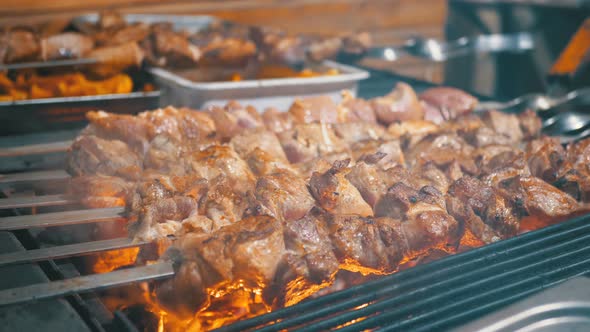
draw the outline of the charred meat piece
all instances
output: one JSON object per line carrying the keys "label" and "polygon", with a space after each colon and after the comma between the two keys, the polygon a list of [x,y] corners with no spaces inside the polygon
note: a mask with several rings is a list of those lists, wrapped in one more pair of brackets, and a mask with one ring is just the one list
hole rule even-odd
{"label": "charred meat piece", "polygon": [[[465,208],[457,208],[454,216],[465,223],[468,227],[473,225],[471,211],[498,234],[502,239],[516,235],[519,229],[519,216],[513,207],[511,202],[501,195],[498,191],[475,178],[467,176],[456,181],[449,189],[449,196],[457,197],[458,204],[466,204]],[[489,241],[480,231],[469,228],[473,233],[480,236],[480,239],[485,242]],[[462,209],[467,209],[467,213],[460,213]]]}
{"label": "charred meat piece", "polygon": [[340,122],[361,122],[376,123],[377,119],[375,112],[372,107],[370,102],[359,98],[355,98],[350,92],[346,90],[342,92],[342,100],[339,106],[339,116]]}
{"label": "charred meat piece", "polygon": [[315,96],[295,100],[289,110],[289,112],[293,117],[296,123],[303,124],[316,122],[325,123],[337,123],[339,119],[338,112],[338,107],[331,97],[327,96]]}
{"label": "charred meat piece", "polygon": [[210,181],[218,177],[223,177],[230,183],[234,191],[238,193],[245,193],[253,188],[255,183],[255,179],[246,162],[238,156],[238,155],[231,147],[222,145],[213,145],[201,151],[197,151],[185,157],[186,169],[187,173],[197,175]]}
{"label": "charred meat piece", "polygon": [[101,12],[98,20],[97,25],[100,29],[107,30],[111,30],[124,27],[126,24],[125,20],[119,12],[112,10],[106,10]]}
{"label": "charred meat piece", "polygon": [[163,109],[158,109],[153,111],[139,113],[138,118],[147,120],[153,127],[154,134],[165,134],[170,137],[174,137],[179,141],[184,141],[184,144],[193,144],[197,146],[203,141],[213,139],[216,133],[216,128],[213,119],[206,113],[186,108],[178,109],[170,106]]}
{"label": "charred meat piece", "polygon": [[385,135],[385,131],[383,127],[379,125],[374,123],[362,122],[349,122],[347,123],[343,123],[335,124],[334,128],[336,135],[346,142],[350,144],[358,142],[372,140],[376,140],[381,138]]}
{"label": "charred meat piece", "polygon": [[68,171],[75,176],[90,175],[114,175],[123,177],[129,179],[135,179],[141,175],[142,167],[142,159],[137,153],[130,149],[128,145],[121,141],[117,140],[107,140],[91,135],[84,135],[77,138],[69,149],[67,165]]}
{"label": "charred meat piece", "polygon": [[205,215],[221,227],[239,221],[243,217],[245,212],[248,207],[248,201],[243,189],[253,190],[244,184],[238,184],[226,177],[222,175],[208,182],[206,194],[202,197],[199,203],[199,208],[200,214]]}
{"label": "charred meat piece", "polygon": [[126,143],[141,155],[146,152],[150,141],[155,136],[155,128],[146,120],[139,117],[123,114],[123,115],[104,112],[105,111],[92,111],[85,114],[91,124],[86,131],[108,139],[118,139]]}
{"label": "charred meat piece", "polygon": [[166,66],[178,67],[195,65],[202,58],[202,51],[195,45],[191,44],[187,38],[180,33],[170,30],[158,30],[153,33],[155,52],[157,55],[166,59]]}
{"label": "charred meat piece", "polygon": [[526,148],[526,152],[529,168],[533,176],[538,177],[550,183],[556,180],[560,169],[567,160],[566,153],[562,146],[557,138],[543,137],[542,138],[535,140],[529,142]]}
{"label": "charred meat piece", "polygon": [[317,172],[313,173],[310,182],[310,189],[312,194],[320,206],[331,213],[338,214],[347,214],[365,216],[373,216],[372,208],[363,200],[361,195],[357,189],[345,178],[348,171],[347,166],[351,160],[336,161],[331,168],[322,174]]}
{"label": "charred meat piece", "polygon": [[426,162],[431,162],[440,167],[446,166],[455,161],[458,162],[464,172],[471,174],[477,174],[478,169],[473,158],[474,148],[468,144],[459,136],[455,134],[441,134],[427,137],[408,150],[405,156],[407,160],[414,165]]}
{"label": "charred meat piece", "polygon": [[567,155],[567,161],[563,163],[559,172],[558,178],[553,184],[558,188],[580,201],[585,202],[590,202],[590,139],[585,139],[578,142],[569,144],[566,151]]}
{"label": "charred meat piece", "polygon": [[392,138],[398,139],[402,142],[402,146],[410,148],[427,136],[433,134],[435,134],[441,131],[441,127],[432,122],[423,120],[410,120],[397,123],[392,123],[387,130],[387,135]]}
{"label": "charred meat piece", "polygon": [[245,160],[253,173],[257,177],[259,177],[273,173],[274,173],[280,170],[288,170],[297,173],[291,166],[287,160],[281,158],[277,158],[269,153],[256,147],[252,152],[245,156]]}
{"label": "charred meat piece", "polygon": [[79,33],[71,32],[67,32],[41,39],[41,56],[43,60],[52,60],[64,58],[79,58],[85,56],[94,46],[94,41],[89,37]]}
{"label": "charred meat piece", "polygon": [[394,183],[407,181],[410,177],[409,173],[403,166],[399,165],[385,170],[378,166],[379,158],[384,156],[378,153],[377,154],[369,156],[361,160],[354,165],[346,177],[357,189],[363,198],[370,206],[374,208],[376,204],[380,199]]}
{"label": "charred meat piece", "polygon": [[70,184],[70,194],[75,197],[81,200],[81,203],[88,207],[95,208],[100,208],[121,206],[125,206],[132,196],[135,189],[135,184],[119,177],[104,175],[90,175],[86,176],[81,176],[73,178]]}
{"label": "charred meat piece", "polygon": [[482,114],[482,119],[487,126],[492,129],[495,133],[499,134],[508,138],[512,144],[518,143],[522,140],[524,136],[521,130],[520,122],[518,117],[514,114],[510,114],[498,111],[488,111]]}
{"label": "charred meat piece", "polygon": [[473,110],[478,101],[476,98],[461,90],[449,87],[434,87],[427,90],[420,94],[420,100],[423,101],[430,106],[426,108],[430,111],[426,115],[425,119],[438,123],[447,120],[453,119],[460,115],[467,113]]}
{"label": "charred meat piece", "polygon": [[580,208],[578,202],[572,197],[553,186],[536,177],[530,176],[519,176],[502,181],[499,186],[503,194],[507,199],[511,200],[515,206],[520,207],[529,215],[538,217],[544,220],[555,220],[555,218],[571,215]]}
{"label": "charred meat piece", "polygon": [[162,199],[169,198],[175,196],[185,196],[190,197],[198,201],[203,196],[208,184],[206,180],[194,175],[180,176],[172,176],[155,173],[144,172],[145,178],[140,181],[136,184],[136,190],[132,204],[132,211],[140,210],[142,206],[152,204]]}
{"label": "charred meat piece", "polygon": [[104,40],[104,45],[117,45],[124,44],[130,42],[141,42],[149,36],[151,32],[149,25],[140,21],[139,23],[128,25],[119,29]]}
{"label": "charred meat piece", "polygon": [[375,159],[375,164],[382,169],[388,169],[400,165],[405,165],[405,160],[404,155],[398,140],[389,140],[385,141],[373,140],[360,142],[351,145],[351,150],[353,158],[357,161],[372,159]]}
{"label": "charred meat piece", "polygon": [[[231,283],[241,281],[249,287],[259,287],[265,284],[270,284],[286,255],[282,224],[267,216],[246,218],[234,224],[218,230],[208,235],[202,234],[189,234],[178,241],[168,250],[167,257],[180,263],[174,278],[160,285],[156,290],[158,301],[168,308],[182,315],[192,315],[209,300],[204,290],[222,281]],[[185,294],[179,297],[178,290],[184,290]]]}
{"label": "charred meat piece", "polygon": [[255,128],[264,126],[261,116],[253,106],[247,106],[245,107],[236,102],[229,102],[224,108],[214,107],[210,108],[210,113],[215,123],[217,130],[217,134],[220,139],[225,140],[229,139],[246,129]]}
{"label": "charred meat piece", "polygon": [[439,168],[433,163],[428,162],[427,163],[414,167],[411,172],[411,176],[408,178],[407,183],[411,183],[415,188],[421,188],[425,186],[431,186],[435,188],[442,193],[446,193],[448,189],[450,184],[446,174]]}
{"label": "charred meat piece", "polygon": [[292,163],[299,163],[309,161],[315,158],[330,154],[343,152],[348,150],[348,145],[336,136],[332,127],[323,123],[309,123],[311,124],[297,125],[292,129],[278,134],[279,139],[288,159]]}
{"label": "charred meat piece", "polygon": [[39,41],[33,32],[26,29],[17,28],[13,28],[4,33],[2,40],[4,51],[4,57],[0,61],[3,63],[11,63],[29,61],[37,59],[41,50]]}
{"label": "charred meat piece", "polygon": [[144,54],[142,50],[136,42],[128,42],[128,43],[112,46],[107,46],[94,49],[87,53],[87,57],[94,59],[98,62],[86,67],[89,72],[100,77],[108,77],[130,68],[139,67],[144,59]]}
{"label": "charred meat piece", "polygon": [[[381,238],[379,226],[372,218],[366,218],[356,215],[347,215],[335,214],[326,217],[327,228],[337,256],[340,261],[343,263],[341,268],[355,272],[368,273],[374,273],[393,272],[397,267],[399,253],[394,250],[392,255]],[[394,257],[393,262],[390,262],[390,255]]]}
{"label": "charred meat piece", "polygon": [[287,112],[281,112],[274,108],[266,109],[262,116],[264,124],[268,130],[277,133],[283,132],[292,129],[294,123],[294,119],[291,113]]}
{"label": "charred meat piece", "polygon": [[277,170],[277,171],[262,177],[257,181],[256,188],[249,209],[251,214],[262,215],[268,215],[278,220],[287,222],[299,219],[306,215],[315,205],[315,201],[307,189],[307,184],[303,179],[293,172],[286,170]]}
{"label": "charred meat piece", "polygon": [[404,83],[397,83],[397,84],[393,91],[385,96],[372,99],[371,102],[373,108],[379,121],[386,125],[399,121],[416,120],[420,120],[424,118],[424,110],[419,102],[414,90],[408,85]]}
{"label": "charred meat piece", "polygon": [[197,45],[204,44],[201,49],[203,55],[199,62],[204,65],[225,65],[242,66],[247,65],[248,61],[254,58],[257,53],[256,45],[249,40],[245,39],[225,36],[220,38],[213,38],[204,43],[194,36],[189,39],[193,44]]}
{"label": "charred meat piece", "polygon": [[138,217],[138,221],[130,225],[130,231],[134,238],[146,241],[150,241],[174,235],[182,229],[182,221],[194,215],[198,214],[198,202],[194,198],[183,196],[174,196],[167,198],[159,199],[149,204],[142,207]]}
{"label": "charred meat piece", "polygon": [[389,234],[387,242],[392,243],[398,238],[403,240],[407,246],[403,250],[403,256],[410,258],[419,256],[431,248],[436,248],[446,251],[454,251],[453,247],[460,238],[459,225],[456,219],[447,213],[444,197],[436,188],[429,186],[416,190],[400,182],[391,187],[386,194],[380,199],[375,208],[375,215],[391,221],[387,222],[384,235]]}
{"label": "charred meat piece", "polygon": [[274,133],[264,129],[265,128],[254,128],[248,129],[233,137],[230,142],[230,145],[243,159],[255,149],[259,149],[271,155],[275,159],[287,163],[287,158],[283,150],[277,137]]}
{"label": "charred meat piece", "polygon": [[526,111],[519,114],[518,115],[519,122],[521,130],[525,139],[527,140],[536,138],[541,134],[542,124],[541,120],[534,111],[530,110],[526,110]]}
{"label": "charred meat piece", "polygon": [[172,175],[184,175],[186,172],[184,165],[178,161],[186,151],[178,139],[163,134],[159,134],[151,141],[144,158],[143,165],[146,170],[155,171]]}
{"label": "charred meat piece", "polygon": [[286,266],[280,274],[279,280],[281,280],[280,284],[284,284],[286,280],[292,280],[302,277],[306,280],[315,284],[319,284],[330,279],[335,274],[339,267],[339,263],[334,253],[329,231],[325,223],[322,218],[324,217],[318,210],[308,212],[303,218],[284,223],[284,237],[287,250],[287,262]]}

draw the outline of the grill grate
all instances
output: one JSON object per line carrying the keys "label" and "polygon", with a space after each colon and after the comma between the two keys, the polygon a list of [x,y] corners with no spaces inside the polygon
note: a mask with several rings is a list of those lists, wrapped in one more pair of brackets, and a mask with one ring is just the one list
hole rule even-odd
{"label": "grill grate", "polygon": [[311,331],[335,329],[339,327],[339,331],[356,331],[370,329],[407,331],[422,331],[443,330],[458,326],[494,310],[573,277],[590,272],[590,249],[587,245],[590,235],[590,214],[562,223],[460,254],[451,256],[332,294],[221,328],[216,331],[239,331],[254,330],[263,331],[290,330]]}

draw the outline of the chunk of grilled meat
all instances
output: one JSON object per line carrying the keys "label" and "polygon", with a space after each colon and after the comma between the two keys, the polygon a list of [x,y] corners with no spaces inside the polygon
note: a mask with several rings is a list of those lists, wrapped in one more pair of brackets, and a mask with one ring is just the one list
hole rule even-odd
{"label": "chunk of grilled meat", "polygon": [[542,180],[533,176],[524,176],[521,175],[502,181],[499,186],[504,196],[513,201],[514,205],[521,208],[527,215],[535,216],[547,221],[566,216],[571,215],[577,211],[580,207],[577,201],[571,196]]}
{"label": "chunk of grilled meat", "polygon": [[425,119],[438,123],[455,118],[460,115],[470,112],[478,102],[476,98],[461,90],[449,87],[434,87],[427,90],[420,94],[420,99],[429,105],[426,107],[427,111],[425,115]]}
{"label": "chunk of grilled meat", "polygon": [[315,205],[315,201],[308,191],[306,182],[296,174],[291,171],[279,169],[272,173],[264,176],[258,179],[254,193],[254,197],[252,197],[249,210],[251,214],[262,215],[269,215],[280,221],[293,221],[301,218],[311,210]]}
{"label": "chunk of grilled meat", "polygon": [[93,208],[100,208],[124,206],[132,199],[135,188],[135,183],[116,176],[100,175],[77,176],[71,180],[70,190],[70,194],[81,201],[83,205]]}
{"label": "chunk of grilled meat", "polygon": [[347,167],[350,160],[336,161],[331,168],[322,174],[314,172],[310,180],[310,191],[321,207],[333,214],[348,214],[364,216],[373,216],[372,208],[363,200],[361,195],[357,189],[346,179]]}
{"label": "chunk of grilled meat", "polygon": [[142,158],[127,145],[123,142],[118,140],[106,140],[93,135],[84,135],[77,138],[69,149],[67,164],[67,168],[70,173],[76,176],[91,175],[111,175],[120,176],[129,179],[136,179],[141,176],[142,166]]}
{"label": "chunk of grilled meat", "polygon": [[216,125],[218,137],[222,140],[228,140],[242,131],[246,129],[255,128],[264,126],[261,116],[258,113],[252,106],[247,106],[245,107],[236,102],[229,102],[224,108],[216,107],[212,107],[209,111]]}
{"label": "chunk of grilled meat", "polygon": [[348,145],[343,141],[337,137],[332,127],[323,123],[308,123],[310,124],[297,125],[292,129],[278,134],[281,145],[288,159],[292,163],[299,163],[309,161],[315,158],[334,153],[344,152],[348,149]]}
{"label": "chunk of grilled meat", "polygon": [[371,101],[374,110],[379,121],[387,125],[397,121],[420,120],[424,118],[424,110],[419,102],[414,90],[408,85],[404,83],[397,83],[395,89],[386,96],[376,98]]}
{"label": "chunk of grilled meat", "polygon": [[585,139],[577,142],[569,144],[566,149],[567,161],[562,163],[559,172],[558,179],[553,183],[556,187],[562,190],[578,200],[584,202],[590,202],[590,139]]}
{"label": "chunk of grilled meat", "polygon": [[467,228],[476,236],[486,243],[491,242],[516,235],[519,229],[519,217],[518,212],[513,209],[512,202],[508,200],[492,187],[473,177],[465,176],[454,182],[449,189],[447,200],[448,206],[452,206],[449,212],[458,220],[464,223]]}
{"label": "chunk of grilled meat", "polygon": [[28,61],[32,61],[38,58],[41,49],[39,41],[36,36],[32,31],[22,28],[11,28],[3,32],[0,38],[0,48],[4,50],[0,54],[4,54],[0,59],[0,63],[11,63]]}
{"label": "chunk of grilled meat", "polygon": [[[156,294],[159,302],[167,308],[182,315],[191,316],[208,300],[206,289],[211,288],[220,283],[230,284],[240,281],[246,283],[246,286],[258,288],[271,283],[280,265],[285,259],[286,251],[282,224],[268,216],[248,217],[210,234],[195,233],[187,234],[175,243],[175,247],[169,250],[167,257],[179,262],[175,277],[159,285],[156,289]],[[181,289],[185,296],[176,297]]]}
{"label": "chunk of grilled meat", "polygon": [[112,46],[107,46],[93,49],[87,53],[87,57],[97,60],[96,64],[89,65],[84,68],[95,75],[102,77],[108,77],[127,69],[139,67],[143,60],[145,55],[143,51],[136,42],[128,42],[128,43]]}
{"label": "chunk of grilled meat", "polygon": [[308,97],[295,100],[289,110],[289,112],[297,123],[304,124],[316,122],[325,123],[337,123],[339,120],[338,107],[331,97],[327,96],[316,96],[312,97]]}
{"label": "chunk of grilled meat", "polygon": [[263,151],[270,155],[274,159],[278,160],[282,162],[288,163],[287,158],[276,135],[272,132],[261,127],[257,128],[247,129],[233,137],[230,142],[230,146],[243,158],[244,158],[256,149]]}
{"label": "chunk of grilled meat", "polygon": [[89,37],[79,33],[71,32],[67,32],[43,38],[40,43],[41,47],[41,58],[44,60],[52,60],[66,58],[80,58],[84,56],[94,47],[94,41]]}

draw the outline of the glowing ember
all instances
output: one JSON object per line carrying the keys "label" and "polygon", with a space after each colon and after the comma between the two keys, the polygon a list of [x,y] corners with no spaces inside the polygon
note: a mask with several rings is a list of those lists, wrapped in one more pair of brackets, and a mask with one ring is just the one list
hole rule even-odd
{"label": "glowing ember", "polygon": [[135,247],[126,249],[116,250],[101,253],[96,257],[96,261],[92,269],[94,273],[104,273],[113,271],[121,267],[131,265],[135,263],[137,256],[139,252],[139,248]]}

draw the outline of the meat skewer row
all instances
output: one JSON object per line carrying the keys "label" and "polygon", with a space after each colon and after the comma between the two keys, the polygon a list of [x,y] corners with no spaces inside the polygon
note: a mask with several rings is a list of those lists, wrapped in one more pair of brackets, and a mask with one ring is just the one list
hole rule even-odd
{"label": "meat skewer row", "polygon": [[[483,244],[518,234],[522,216],[534,216],[548,220],[573,215],[589,197],[588,139],[563,148],[556,140],[539,136],[540,122],[532,112],[514,115],[492,112],[478,116],[469,114],[471,99],[456,105],[462,94],[436,99],[431,96],[422,100],[401,84],[391,95],[369,101],[346,96],[340,105],[319,97],[300,100],[286,113],[270,110],[262,115],[236,103],[204,112],[171,108],[143,113],[136,117],[95,112],[88,114],[91,124],[73,145],[68,167],[75,176],[73,189],[90,206],[126,205],[132,218],[131,235],[142,240],[175,239],[165,258],[177,262],[177,277],[157,287],[158,300],[174,311],[189,314],[207,302],[210,290],[233,281],[264,289],[266,301],[281,307],[287,299],[304,298],[331,282],[339,269],[376,274],[393,272],[403,263],[435,250],[453,252],[467,234]],[[425,119],[438,109],[443,122],[437,125]],[[417,111],[420,117],[400,113]],[[438,92],[453,95],[454,90]],[[193,296],[178,296],[190,292]]]}

